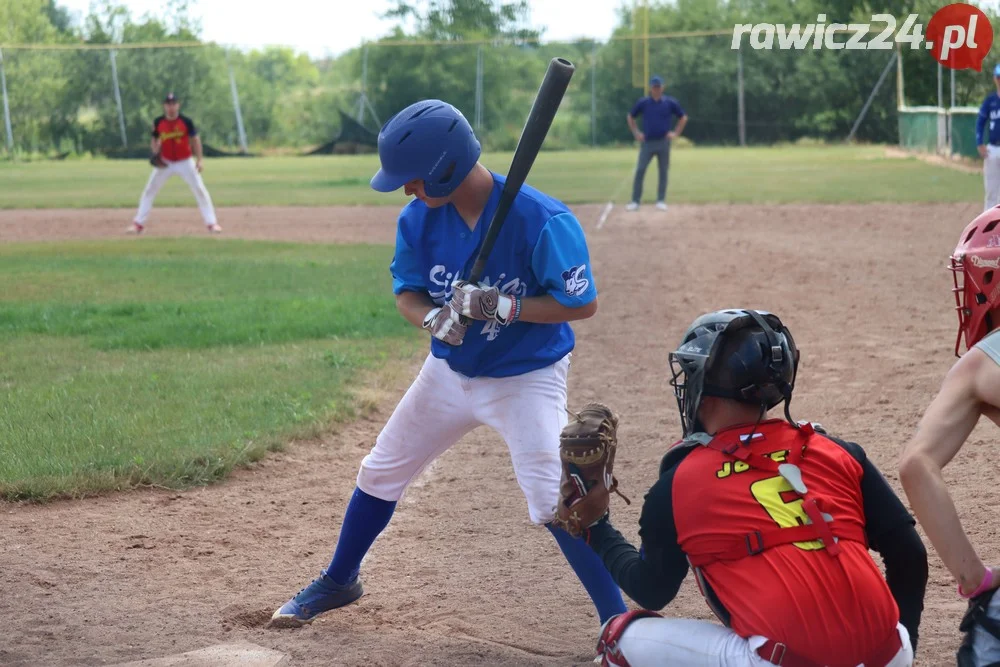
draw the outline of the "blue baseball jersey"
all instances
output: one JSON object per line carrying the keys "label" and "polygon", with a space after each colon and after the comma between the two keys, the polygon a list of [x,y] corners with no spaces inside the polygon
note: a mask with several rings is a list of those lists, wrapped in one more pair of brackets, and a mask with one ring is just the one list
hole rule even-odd
{"label": "blue baseball jersey", "polygon": [[671,130],[674,117],[680,118],[686,115],[682,107],[675,98],[663,95],[658,101],[649,96],[639,99],[630,111],[632,118],[642,115],[643,132],[647,139],[661,139]]}
{"label": "blue baseball jersey", "polygon": [[995,92],[991,92],[984,100],[980,108],[976,124],[976,146],[984,143],[1000,145],[1000,96]]}
{"label": "blue baseball jersey", "polygon": [[[567,307],[582,307],[598,297],[584,234],[579,222],[564,204],[525,184],[516,198],[487,261],[482,282],[500,287],[501,292],[523,298],[548,294]],[[433,210],[417,199],[408,204],[399,215],[395,253],[390,269],[396,295],[406,291],[427,292],[436,304],[443,305],[451,299],[453,282],[468,276],[498,204],[505,178],[493,173],[494,186],[486,207],[472,230],[451,204]],[[451,369],[468,377],[510,377],[546,367],[565,357],[574,348],[575,338],[569,323],[541,324],[518,321],[506,327],[494,322],[475,321],[470,324],[461,346],[450,346],[432,337],[431,351],[434,356],[447,361]]]}

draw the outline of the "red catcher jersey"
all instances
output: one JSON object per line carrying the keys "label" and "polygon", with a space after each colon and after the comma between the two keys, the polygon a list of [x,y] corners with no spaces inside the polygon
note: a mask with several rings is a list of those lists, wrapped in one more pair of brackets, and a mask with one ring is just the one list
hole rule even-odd
{"label": "red catcher jersey", "polygon": [[[900,612],[866,544],[840,539],[841,555],[830,557],[821,541],[780,545],[743,559],[707,564],[701,571],[730,615],[732,629],[743,637],[758,635],[784,643],[792,651],[821,665],[856,665],[885,647],[895,634]],[[679,545],[688,556],[718,553],[748,533],[805,523],[802,501],[785,479],[773,472],[755,469],[708,447],[698,447],[677,466],[672,487],[674,513]],[[809,497],[823,499],[823,509],[834,517],[834,526],[856,525],[863,532],[865,519],[860,485],[862,466],[844,449],[817,432],[807,438],[800,467]],[[758,425],[748,446],[758,455],[786,451],[802,435],[784,420],[771,420]],[[752,425],[725,430],[715,436],[729,439],[750,434]],[[781,461],[780,453],[771,457]]]}
{"label": "red catcher jersey", "polygon": [[152,136],[161,139],[161,156],[165,159],[171,161],[185,160],[192,156],[192,151],[190,145],[190,138],[198,135],[192,119],[180,114],[176,119],[170,120],[163,116],[157,117],[153,124]]}

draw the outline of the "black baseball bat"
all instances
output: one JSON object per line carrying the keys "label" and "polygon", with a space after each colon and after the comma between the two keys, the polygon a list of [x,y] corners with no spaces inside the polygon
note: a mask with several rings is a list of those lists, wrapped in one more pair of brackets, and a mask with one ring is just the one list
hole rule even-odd
{"label": "black baseball bat", "polygon": [[486,263],[515,198],[524,182],[538,154],[576,67],[568,59],[554,58],[550,62],[519,139],[498,204],[468,279],[470,283],[477,284],[482,278]]}

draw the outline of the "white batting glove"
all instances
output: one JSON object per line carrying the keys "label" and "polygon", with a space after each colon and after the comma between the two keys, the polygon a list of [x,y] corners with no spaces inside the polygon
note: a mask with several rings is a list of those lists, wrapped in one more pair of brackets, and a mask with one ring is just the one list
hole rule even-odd
{"label": "white batting glove", "polygon": [[504,326],[510,324],[517,319],[520,314],[520,304],[518,298],[502,294],[496,286],[477,285],[464,281],[456,281],[453,285],[453,295],[450,305],[457,312],[466,317],[476,320],[495,321]]}
{"label": "white batting glove", "polygon": [[442,307],[436,307],[427,314],[423,320],[422,327],[430,332],[432,336],[451,346],[458,346],[462,344],[467,326],[460,321],[460,315],[449,305]]}

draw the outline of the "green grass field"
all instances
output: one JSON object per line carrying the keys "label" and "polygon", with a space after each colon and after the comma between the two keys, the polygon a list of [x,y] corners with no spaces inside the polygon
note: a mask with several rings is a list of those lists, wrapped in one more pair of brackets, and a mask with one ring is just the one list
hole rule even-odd
{"label": "green grass field", "polygon": [[386,247],[301,245],[234,241],[206,244],[202,240],[150,240],[139,245],[120,241],[0,246],[0,469],[0,498],[35,499],[78,495],[145,484],[181,487],[217,479],[236,465],[256,459],[289,438],[313,434],[318,426],[353,414],[351,384],[363,370],[409,358],[422,338],[395,313],[386,267],[392,252]]}
{"label": "green grass field", "polygon": [[[672,152],[669,199],[678,203],[909,202],[949,202],[976,201],[982,197],[981,177],[911,159],[887,158],[883,147],[827,146],[792,146],[772,148],[678,148]],[[369,189],[368,180],[377,168],[377,155],[358,156],[300,157],[207,160],[204,177],[217,206],[403,204],[403,194],[379,194]],[[134,207],[151,168],[143,161],[85,160],[60,162],[0,163],[0,208]],[[529,183],[569,203],[625,201],[630,193],[630,181],[636,155],[632,148],[541,153],[531,173]],[[192,205],[192,197],[180,179],[172,179],[160,194],[157,206]],[[512,154],[489,154],[482,161],[492,169],[505,174]],[[653,198],[656,166],[652,165],[646,176],[646,197]]]}

